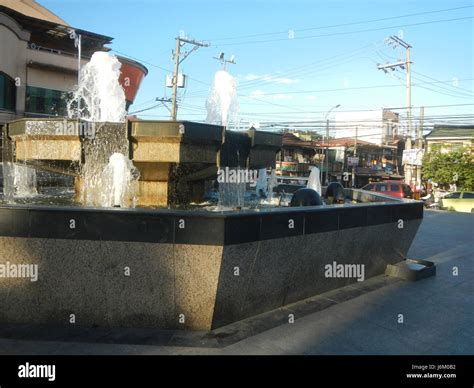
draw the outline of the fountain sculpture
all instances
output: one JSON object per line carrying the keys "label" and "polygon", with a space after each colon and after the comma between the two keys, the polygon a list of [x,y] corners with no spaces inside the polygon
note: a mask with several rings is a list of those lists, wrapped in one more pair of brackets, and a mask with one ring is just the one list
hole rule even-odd
{"label": "fountain sculpture", "polygon": [[[256,130],[232,131],[227,129],[235,106],[232,102],[236,90],[227,74],[217,73],[215,85],[226,85],[225,93],[214,90],[209,101],[215,101],[206,124],[186,121],[125,121],[121,93],[115,84],[119,70],[112,56],[99,52],[84,70],[70,106],[71,118],[34,119],[28,118],[10,122],[3,129],[4,194],[10,199],[35,182],[31,169],[68,175],[74,179],[77,205],[73,206],[6,203],[0,205],[0,262],[38,266],[37,281],[20,278],[0,279],[0,322],[25,323],[69,324],[72,314],[78,326],[178,328],[209,330],[355,282],[354,278],[329,278],[325,276],[325,265],[332,262],[365,265],[365,279],[385,272],[386,266],[403,260],[422,220],[422,203],[344,188],[345,204],[332,205],[279,207],[272,193],[277,181],[275,173],[275,154],[281,147],[281,135]],[[260,170],[252,190],[265,205],[247,209],[242,201],[228,210],[189,209],[190,203],[202,203],[209,181],[216,180],[219,169]],[[318,171],[312,170],[311,186],[319,190]],[[224,181],[220,191],[233,189]],[[244,196],[248,185],[240,185]],[[110,93],[102,94],[105,87]]]}

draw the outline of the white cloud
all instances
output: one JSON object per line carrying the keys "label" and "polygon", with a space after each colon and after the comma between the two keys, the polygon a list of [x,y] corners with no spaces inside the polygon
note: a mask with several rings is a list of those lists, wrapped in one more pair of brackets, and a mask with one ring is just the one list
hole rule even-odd
{"label": "white cloud", "polygon": [[260,99],[264,98],[268,100],[289,100],[294,99],[292,95],[282,93],[274,94],[267,95],[265,92],[260,89],[257,89],[252,92],[249,95],[250,98],[260,98]]}
{"label": "white cloud", "polygon": [[313,95],[310,95],[306,96],[306,99],[310,101],[313,101],[317,99],[317,97]]}
{"label": "white cloud", "polygon": [[282,77],[270,74],[263,74],[259,75],[257,74],[249,73],[242,78],[246,81],[262,81],[267,83],[280,84],[288,85],[297,83],[300,81],[297,79],[290,78],[284,77]]}

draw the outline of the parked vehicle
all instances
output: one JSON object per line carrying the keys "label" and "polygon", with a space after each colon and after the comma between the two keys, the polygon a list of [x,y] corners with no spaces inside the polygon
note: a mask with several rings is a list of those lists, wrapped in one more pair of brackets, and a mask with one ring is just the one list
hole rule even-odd
{"label": "parked vehicle", "polygon": [[457,191],[450,193],[440,199],[440,205],[441,209],[454,211],[461,212],[466,212],[470,213],[474,212],[474,192],[468,191]]}
{"label": "parked vehicle", "polygon": [[423,202],[424,203],[424,207],[430,209],[439,209],[440,207],[440,205],[433,194],[434,193],[430,193],[425,196],[420,198]]}
{"label": "parked vehicle", "polygon": [[377,182],[371,183],[361,188],[363,190],[371,191],[375,192],[380,193],[394,197],[399,198],[412,198],[413,194],[410,186],[400,181],[383,181],[381,182]]}

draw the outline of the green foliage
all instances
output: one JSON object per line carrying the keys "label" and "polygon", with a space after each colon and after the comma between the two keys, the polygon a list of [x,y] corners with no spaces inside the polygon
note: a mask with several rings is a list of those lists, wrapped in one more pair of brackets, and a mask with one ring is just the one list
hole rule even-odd
{"label": "green foliage", "polygon": [[423,160],[422,170],[424,179],[429,179],[439,184],[448,184],[456,183],[458,190],[474,190],[474,156],[470,154],[468,149],[462,149],[446,153],[442,153],[439,146],[432,148],[430,152],[426,153]]}

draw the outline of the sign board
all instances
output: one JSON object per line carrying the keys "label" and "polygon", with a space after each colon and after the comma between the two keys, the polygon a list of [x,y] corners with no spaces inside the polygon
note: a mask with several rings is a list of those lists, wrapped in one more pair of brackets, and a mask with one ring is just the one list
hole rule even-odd
{"label": "sign board", "polygon": [[348,157],[348,164],[349,168],[351,166],[358,166],[359,162],[359,157]]}
{"label": "sign board", "polygon": [[403,151],[402,164],[421,166],[422,164],[423,155],[424,151],[421,149],[411,149],[409,150],[405,150]]}
{"label": "sign board", "polygon": [[344,159],[345,153],[343,148],[339,148],[337,149],[336,150],[335,157],[335,161],[338,162],[344,162]]}
{"label": "sign board", "polygon": [[298,163],[296,162],[282,162],[280,167],[282,171],[286,171],[297,172],[298,170]]}

